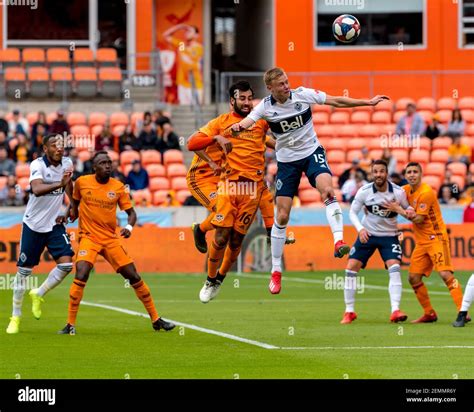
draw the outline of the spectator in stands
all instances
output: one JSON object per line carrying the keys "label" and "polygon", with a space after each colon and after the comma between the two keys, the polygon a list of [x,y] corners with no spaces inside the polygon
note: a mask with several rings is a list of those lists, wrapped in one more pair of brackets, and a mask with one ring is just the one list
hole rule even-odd
{"label": "spectator in stands", "polygon": [[191,195],[187,197],[183,203],[183,206],[200,206],[200,203]]}
{"label": "spectator in stands", "polygon": [[179,141],[179,137],[173,130],[171,123],[167,122],[162,124],[162,133],[158,139],[157,145],[157,149],[163,156],[163,153],[170,149],[181,150]]}
{"label": "spectator in stands", "polygon": [[111,132],[109,123],[107,122],[104,126],[104,127],[100,135],[96,136],[95,141],[95,149],[96,151],[107,150],[113,150],[114,148],[114,137]]}
{"label": "spectator in stands", "polygon": [[7,150],[3,147],[0,147],[0,176],[5,176],[14,175],[15,173],[15,165],[14,161],[8,158],[8,154]]}
{"label": "spectator in stands", "polygon": [[70,133],[70,128],[68,123],[65,117],[64,111],[58,109],[57,113],[57,117],[53,122],[49,131],[50,133],[59,134],[66,136]]}
{"label": "spectator in stands", "polygon": [[442,186],[444,187],[440,188],[441,195],[439,198],[439,203],[441,204],[448,205],[452,205],[457,203],[456,197],[455,199],[449,186]]}
{"label": "spectator in stands", "polygon": [[176,207],[180,206],[180,205],[179,201],[175,198],[175,194],[173,190],[170,190],[167,195],[166,198],[166,200],[159,206],[162,207]]}
{"label": "spectator in stands", "polygon": [[119,161],[117,160],[113,160],[112,163],[112,177],[119,180],[123,183],[126,184],[127,182],[127,180],[125,176],[119,169]]}
{"label": "spectator in stands", "polygon": [[6,149],[8,153],[9,147],[8,145],[6,133],[2,131],[0,131],[0,147],[2,147]]}
{"label": "spectator in stands", "polygon": [[416,105],[413,103],[409,103],[406,108],[407,114],[401,117],[397,124],[396,129],[396,134],[401,135],[407,135],[411,137],[416,137],[422,135],[425,129],[425,123],[423,117],[416,112]]}
{"label": "spectator in stands", "polygon": [[27,139],[25,135],[21,133],[16,134],[17,144],[12,148],[13,160],[18,163],[26,163],[32,161],[32,153],[31,146]]}
{"label": "spectator in stands", "polygon": [[141,166],[141,162],[138,160],[134,160],[132,163],[132,168],[127,177],[126,182],[129,186],[130,190],[134,191],[135,190],[139,190],[146,189],[149,184],[149,177],[147,171]]}
{"label": "spectator in stands", "polygon": [[395,184],[399,186],[402,186],[408,184],[408,182],[401,174],[397,173],[394,173],[390,174],[390,181]]}
{"label": "spectator in stands", "polygon": [[6,186],[0,191],[0,206],[21,206],[25,204],[25,193],[17,183],[17,178],[13,175],[9,175]]}
{"label": "spectator in stands", "polygon": [[432,122],[427,126],[425,130],[424,135],[425,136],[432,140],[444,134],[444,129],[440,123],[439,122],[439,117],[436,113],[432,118]]}
{"label": "spectator in stands", "polygon": [[120,153],[126,150],[131,150],[140,151],[141,147],[140,141],[135,135],[132,130],[132,128],[129,124],[125,130],[123,134],[119,137],[119,149]]}
{"label": "spectator in stands", "polygon": [[169,123],[171,122],[170,118],[168,114],[160,110],[155,110],[153,114],[153,120],[156,125],[156,126],[161,127],[165,123]]}
{"label": "spectator in stands", "polygon": [[397,166],[397,161],[393,155],[392,154],[390,148],[386,147],[388,148],[384,148],[381,159],[385,161],[387,163],[388,167],[388,174],[391,175],[396,172]]}
{"label": "spectator in stands", "polygon": [[352,172],[358,171],[362,172],[364,176],[364,180],[367,180],[367,175],[365,171],[359,167],[359,160],[357,159],[352,159],[352,164],[350,168],[345,170],[340,176],[338,180],[338,184],[342,189],[342,187],[346,181],[347,180],[348,180]]}
{"label": "spectator in stands", "polygon": [[[38,114],[38,119],[32,126],[31,137],[33,148],[35,148],[42,145],[42,138],[48,133],[49,127],[47,121],[45,112],[41,111]],[[40,134],[40,139],[38,139],[38,134]]]}
{"label": "spectator in stands", "polygon": [[141,132],[140,133],[138,138],[141,146],[141,150],[156,150],[158,141],[157,135],[155,130],[153,130],[151,123],[145,123]]}
{"label": "spectator in stands", "polygon": [[13,116],[12,120],[9,121],[9,135],[12,137],[16,135],[18,133],[20,133],[24,135],[28,135],[29,131],[29,124],[27,119],[23,117],[20,116],[20,111],[17,109],[13,111]]}
{"label": "spectator in stands", "polygon": [[465,223],[469,223],[474,222],[474,202],[472,202],[468,204],[464,210],[463,215],[463,222]]}
{"label": "spectator in stands", "polygon": [[452,197],[453,197],[457,200],[458,199],[463,188],[458,187],[457,183],[453,182],[452,179],[452,173],[448,168],[445,172],[445,174],[444,179],[442,184],[438,191],[438,198],[442,198],[442,192],[444,187],[448,187],[450,189]]}
{"label": "spectator in stands", "polygon": [[450,122],[448,124],[446,135],[451,137],[453,138],[455,137],[464,135],[465,127],[466,126],[465,122],[462,118],[462,115],[460,110],[458,109],[454,109],[452,113],[452,118]]}
{"label": "spectator in stands", "polygon": [[359,161],[359,166],[368,176],[371,172],[372,158],[370,157],[368,148],[364,146],[361,150],[362,154],[362,156],[360,160]]}
{"label": "spectator in stands", "polygon": [[362,172],[356,170],[351,172],[350,177],[346,180],[344,184],[341,188],[341,192],[344,202],[348,203],[352,202],[359,188],[368,183],[365,178]]}
{"label": "spectator in stands", "polygon": [[137,120],[136,125],[136,130],[142,130],[145,124],[146,124],[150,123],[153,130],[156,130],[156,125],[153,121],[152,115],[151,112],[147,111],[145,111],[142,119]]}
{"label": "spectator in stands", "polygon": [[3,132],[7,137],[9,133],[9,126],[8,122],[4,119],[4,114],[3,112],[0,116],[0,132]]}
{"label": "spectator in stands", "polygon": [[453,137],[453,143],[449,146],[448,151],[449,155],[448,159],[448,163],[455,162],[462,162],[469,166],[471,158],[471,149],[468,145],[461,142],[461,137],[462,136],[458,135]]}

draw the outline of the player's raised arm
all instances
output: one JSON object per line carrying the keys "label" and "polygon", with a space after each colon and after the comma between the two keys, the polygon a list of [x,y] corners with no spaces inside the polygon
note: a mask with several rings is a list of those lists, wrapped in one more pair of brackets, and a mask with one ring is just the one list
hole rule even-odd
{"label": "player's raised arm", "polygon": [[219,144],[226,155],[232,151],[232,145],[231,141],[223,136],[217,134],[212,136],[210,136],[200,131],[196,131],[188,140],[187,145],[188,150],[197,152],[203,150],[209,146],[215,143]]}
{"label": "player's raised arm", "polygon": [[388,96],[382,95],[377,95],[370,99],[357,99],[348,97],[340,96],[334,96],[326,95],[326,99],[324,104],[332,106],[338,108],[352,107],[363,106],[374,106],[384,100],[390,100]]}

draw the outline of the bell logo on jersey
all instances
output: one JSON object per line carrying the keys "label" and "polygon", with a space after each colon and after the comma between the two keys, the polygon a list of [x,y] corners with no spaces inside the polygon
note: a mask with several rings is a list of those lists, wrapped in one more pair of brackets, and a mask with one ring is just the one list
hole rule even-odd
{"label": "bell logo on jersey", "polygon": [[373,205],[366,205],[368,211],[373,214],[381,217],[388,218],[389,218],[397,216],[397,213],[384,208],[385,207],[375,204]]}
{"label": "bell logo on jersey", "polygon": [[291,122],[291,123],[285,120],[281,121],[280,124],[283,133],[287,132],[291,130],[295,130],[304,126],[303,118],[301,115],[297,116],[296,115],[295,121]]}

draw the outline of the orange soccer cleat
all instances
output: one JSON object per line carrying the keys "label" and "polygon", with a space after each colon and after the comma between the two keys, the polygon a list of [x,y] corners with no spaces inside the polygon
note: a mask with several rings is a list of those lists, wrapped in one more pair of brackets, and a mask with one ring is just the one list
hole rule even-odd
{"label": "orange soccer cleat", "polygon": [[425,314],[421,317],[415,320],[414,320],[410,322],[414,324],[417,323],[431,323],[436,322],[438,318],[437,317],[436,313],[434,311],[428,314]]}
{"label": "orange soccer cleat", "polygon": [[271,279],[269,285],[269,289],[271,294],[279,294],[281,290],[281,272],[275,271],[273,273],[272,271]]}
{"label": "orange soccer cleat", "polygon": [[339,322],[342,324],[349,324],[353,322],[353,321],[357,319],[357,314],[354,312],[345,312],[343,316],[343,319]]}
{"label": "orange soccer cleat", "polygon": [[400,310],[396,310],[391,314],[390,318],[390,322],[395,323],[402,322],[406,320],[407,320],[408,316],[405,313]]}

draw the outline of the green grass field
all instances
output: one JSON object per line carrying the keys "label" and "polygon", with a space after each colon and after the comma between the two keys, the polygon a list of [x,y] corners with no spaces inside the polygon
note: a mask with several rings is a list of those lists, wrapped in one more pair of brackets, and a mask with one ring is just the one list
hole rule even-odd
{"label": "green grass field", "polygon": [[[179,326],[172,332],[154,332],[148,319],[108,308],[82,305],[78,316],[77,336],[55,334],[66,323],[69,287],[72,277],[46,296],[42,320],[32,318],[30,300],[26,295],[20,335],[8,335],[4,332],[11,309],[11,290],[0,290],[1,333],[0,346],[0,378],[216,378],[220,379],[251,378],[315,378],[344,379],[412,378],[473,379],[474,373],[471,362],[474,348],[472,341],[474,324],[463,328],[452,328],[451,323],[457,314],[454,305],[437,273],[426,282],[439,318],[437,324],[389,324],[390,307],[387,288],[388,276],[384,271],[364,271],[365,291],[357,295],[356,310],[360,318],[350,325],[339,325],[344,308],[343,290],[326,290],[324,280],[330,273],[289,273],[284,277],[282,294],[273,297],[267,290],[268,276],[263,274],[229,275],[218,297],[207,305],[201,303],[197,296],[205,276],[188,274],[144,275],[152,291],[159,311],[163,317],[193,326]],[[102,275],[92,274],[85,291],[84,301],[144,313],[144,309],[131,288],[124,287],[124,281],[117,275]],[[404,270],[404,290],[402,308],[412,320],[423,313],[409,287]],[[456,273],[464,289],[469,273]],[[205,328],[218,333],[213,334],[200,328]]]}

